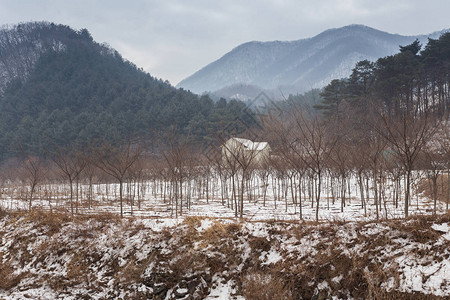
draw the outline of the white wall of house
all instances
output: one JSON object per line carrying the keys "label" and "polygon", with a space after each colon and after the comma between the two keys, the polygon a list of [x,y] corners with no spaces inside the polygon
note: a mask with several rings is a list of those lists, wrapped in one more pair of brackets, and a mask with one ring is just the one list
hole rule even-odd
{"label": "white wall of house", "polygon": [[222,157],[223,161],[226,165],[234,163],[235,160],[246,160],[247,162],[255,165],[255,167],[262,164],[263,162],[269,158],[271,149],[267,142],[254,142],[248,139],[236,138],[233,137],[226,141],[222,146]]}

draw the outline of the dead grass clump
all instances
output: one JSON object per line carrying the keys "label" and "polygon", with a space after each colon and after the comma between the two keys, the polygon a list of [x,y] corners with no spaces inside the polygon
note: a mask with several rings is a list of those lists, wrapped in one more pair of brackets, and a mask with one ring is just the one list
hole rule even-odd
{"label": "dead grass clump", "polygon": [[121,270],[117,275],[120,282],[125,286],[131,285],[137,282],[140,282],[143,274],[148,264],[138,263],[134,260],[130,260]]}
{"label": "dead grass clump", "polygon": [[18,285],[23,276],[22,274],[16,275],[18,274],[14,274],[14,268],[9,265],[11,264],[4,262],[0,264],[0,279],[1,277],[0,284],[0,289],[8,290]]}
{"label": "dead grass clump", "polygon": [[108,212],[107,212],[99,214],[82,215],[76,216],[76,220],[79,221],[95,220],[96,221],[103,224],[117,224],[121,222],[122,220],[120,216],[120,215]]}
{"label": "dead grass clump", "polygon": [[229,236],[230,235],[227,224],[223,224],[219,221],[217,221],[208,228],[202,232],[202,237],[204,242],[208,243],[213,244],[217,243],[220,240]]}
{"label": "dead grass clump", "polygon": [[201,225],[201,221],[206,218],[198,216],[188,216],[187,218],[186,216],[183,222],[183,223],[187,225],[189,229],[193,229],[197,228]]}
{"label": "dead grass clump", "polygon": [[66,267],[66,271],[67,277],[72,285],[80,284],[84,282],[88,282],[89,266],[85,258],[86,254],[82,252],[78,252],[73,255],[71,260],[67,263]]}
{"label": "dead grass clump", "polygon": [[64,224],[70,221],[69,217],[65,214],[56,213],[52,213],[45,211],[38,210],[34,210],[30,212],[25,216],[25,221],[34,222],[38,227],[44,226],[48,228],[47,234],[52,235],[58,233]]}
{"label": "dead grass clump", "polygon": [[423,216],[414,216],[406,220],[390,222],[389,225],[390,227],[399,231],[404,232],[413,240],[420,243],[426,243],[431,241],[435,241],[439,239],[440,235],[434,230],[431,227],[433,223],[432,218]]}
{"label": "dead grass clump", "polygon": [[242,293],[245,299],[254,300],[263,300],[284,299],[288,300],[294,298],[291,291],[291,287],[279,276],[275,276],[271,274],[266,274],[259,272],[253,272],[246,275],[242,278]]}
{"label": "dead grass clump", "polygon": [[0,207],[0,219],[2,219],[8,215],[7,211]]}
{"label": "dead grass clump", "polygon": [[271,243],[264,237],[254,237],[250,239],[249,238],[249,243],[253,251],[258,250],[262,252],[263,251],[269,251],[271,248]]}

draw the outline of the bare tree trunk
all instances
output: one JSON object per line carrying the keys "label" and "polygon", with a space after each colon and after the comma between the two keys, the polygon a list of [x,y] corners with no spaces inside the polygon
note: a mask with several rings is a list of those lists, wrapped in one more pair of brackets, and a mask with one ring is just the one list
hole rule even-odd
{"label": "bare tree trunk", "polygon": [[302,181],[300,177],[299,183],[299,187],[298,191],[299,195],[299,213],[300,219],[303,219],[302,210]]}
{"label": "bare tree trunk", "polygon": [[364,196],[364,185],[362,175],[360,171],[358,174],[358,182],[360,189],[361,204],[361,208],[364,208],[365,210],[365,217],[366,215],[365,199]]}
{"label": "bare tree trunk", "polygon": [[409,209],[410,193],[411,175],[411,170],[409,167],[407,171],[406,184],[406,189],[404,209],[405,209],[405,218],[407,218],[409,214]]}
{"label": "bare tree trunk", "polygon": [[119,186],[120,192],[119,190],[120,202],[120,214],[122,218],[123,216],[123,181],[121,178],[119,181]]}
{"label": "bare tree trunk", "polygon": [[73,217],[74,213],[73,196],[73,184],[72,179],[69,179],[70,189],[70,200],[71,214]]}
{"label": "bare tree trunk", "polygon": [[316,222],[319,222],[319,207],[320,201],[321,187],[321,183],[322,179],[321,176],[321,172],[319,171],[317,175],[318,175],[317,181],[318,180],[317,186],[318,186],[316,194]]}
{"label": "bare tree trunk", "polygon": [[243,173],[242,175],[241,183],[240,206],[240,217],[242,220],[243,216],[244,198],[245,181],[245,177]]}
{"label": "bare tree trunk", "polygon": [[446,203],[446,207],[447,211],[449,210],[450,194],[450,170],[447,170],[447,188]]}
{"label": "bare tree trunk", "polygon": [[376,210],[376,219],[378,222],[379,218],[379,198],[378,191],[377,176],[375,170],[373,173],[373,179],[374,197],[374,202]]}

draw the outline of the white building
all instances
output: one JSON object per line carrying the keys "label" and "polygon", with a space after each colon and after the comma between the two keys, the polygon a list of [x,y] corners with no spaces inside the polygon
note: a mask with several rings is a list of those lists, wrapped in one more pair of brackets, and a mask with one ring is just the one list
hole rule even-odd
{"label": "white building", "polygon": [[231,164],[229,163],[240,161],[241,163],[254,165],[256,167],[269,159],[271,148],[267,142],[254,142],[250,140],[241,138],[237,138],[233,137],[228,140],[221,146],[222,150],[222,158],[225,164]]}

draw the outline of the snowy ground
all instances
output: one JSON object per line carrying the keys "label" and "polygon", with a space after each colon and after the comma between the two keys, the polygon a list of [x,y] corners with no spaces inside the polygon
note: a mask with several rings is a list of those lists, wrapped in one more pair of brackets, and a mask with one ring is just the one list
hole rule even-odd
{"label": "snowy ground", "polygon": [[307,299],[331,296],[335,299],[362,299],[373,298],[426,299],[430,294],[442,299],[450,298],[450,216],[421,217],[398,221],[334,223],[314,226],[292,222],[242,222],[235,220],[190,217],[183,220],[138,218],[132,219],[105,218],[101,216],[71,218],[61,215],[36,213],[32,214],[5,214],[0,217],[0,277],[0,298],[17,299],[101,299],[120,298],[187,299],[191,296],[195,299],[249,299],[263,295],[268,299]]}
{"label": "snowy ground", "polygon": [[[319,211],[319,219],[323,221],[343,221],[360,220],[364,221],[376,219],[373,190],[371,188],[366,209],[362,208],[358,187],[355,179],[351,179],[350,192],[346,197],[345,206],[341,212],[341,199],[336,195],[333,203],[330,188],[325,186],[322,190]],[[299,205],[294,205],[289,191],[281,198],[276,197],[272,182],[269,177],[265,205],[263,205],[263,195],[261,185],[253,191],[253,199],[248,201],[249,195],[245,194],[244,217],[248,220],[300,220]],[[146,181],[144,191],[141,195],[140,208],[138,206],[137,196],[134,196],[133,207],[130,201],[124,200],[124,215],[161,218],[175,218],[175,210],[173,204],[169,203],[167,194],[165,202],[159,188],[154,191],[152,183]],[[220,185],[210,187],[208,202],[204,193],[200,195],[193,192],[190,200],[191,205],[187,207],[185,198],[183,201],[182,216],[206,216],[214,218],[235,218],[235,211],[228,204],[223,204],[220,194]],[[74,199],[74,205],[79,213],[86,214],[108,212],[116,214],[120,212],[118,199],[119,189],[118,184],[95,184],[94,189],[93,207],[88,208],[87,199],[88,186],[82,184],[78,204]],[[69,186],[49,184],[41,186],[32,204],[33,208],[70,212]],[[26,188],[16,185],[11,185],[3,188],[0,197],[0,206],[8,210],[27,210],[29,203],[23,200]],[[381,203],[379,207],[379,219],[396,219],[404,217],[404,206],[401,195],[397,208],[393,203],[392,188],[386,184]],[[416,215],[431,214],[433,210],[433,204],[431,200],[419,194],[413,194],[409,209],[409,215]],[[302,201],[302,219],[308,221],[314,221],[316,208],[314,202],[310,200],[309,196],[305,191]],[[438,202],[437,213],[446,213],[445,203]],[[132,198],[126,195],[127,200]]]}

